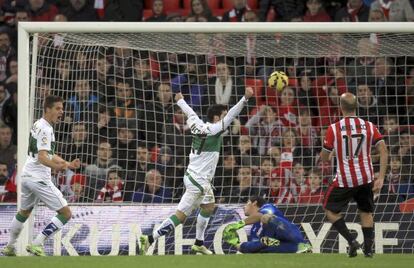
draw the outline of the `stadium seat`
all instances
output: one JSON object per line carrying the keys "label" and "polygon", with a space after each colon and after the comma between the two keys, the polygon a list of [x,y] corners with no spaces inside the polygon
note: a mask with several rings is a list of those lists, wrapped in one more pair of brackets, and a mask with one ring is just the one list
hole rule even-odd
{"label": "stadium seat", "polygon": [[228,10],[222,9],[213,9],[212,12],[213,16],[220,17],[224,16],[222,15]]}
{"label": "stadium seat", "polygon": [[144,9],[143,12],[143,20],[145,20],[152,16],[153,14],[151,9]]}
{"label": "stadium seat", "polygon": [[255,97],[256,99],[256,105],[259,106],[263,104],[264,104],[263,97],[263,82],[261,79],[247,78],[246,77],[245,82],[246,87],[249,86],[253,88]]}
{"label": "stadium seat", "polygon": [[[163,1],[164,5],[164,12],[167,13],[172,11],[177,10],[181,8],[180,5],[180,0],[170,0],[166,1]],[[152,6],[153,0],[145,0],[145,8],[148,9],[152,9]]]}
{"label": "stadium seat", "polygon": [[[208,4],[211,10],[215,9],[219,9],[221,5],[220,4],[221,0],[208,0]],[[183,3],[184,9],[188,9],[191,10],[191,0],[184,0]]]}
{"label": "stadium seat", "polygon": [[[233,8],[233,1],[231,0],[223,0],[223,9],[224,9],[228,10]],[[257,9],[258,7],[258,1],[256,0],[247,0],[247,5],[252,9]]]}

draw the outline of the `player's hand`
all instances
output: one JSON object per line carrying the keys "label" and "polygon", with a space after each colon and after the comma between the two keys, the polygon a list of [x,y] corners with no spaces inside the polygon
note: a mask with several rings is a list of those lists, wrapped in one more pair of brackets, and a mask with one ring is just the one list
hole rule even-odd
{"label": "player's hand", "polygon": [[383,186],[384,180],[382,179],[375,179],[374,182],[372,190],[374,194],[374,195],[378,195],[380,192]]}
{"label": "player's hand", "polygon": [[175,96],[175,101],[177,102],[182,99],[184,98],[182,94],[183,93],[176,93]]}
{"label": "player's hand", "polygon": [[70,162],[69,163],[68,168],[71,169],[76,169],[80,168],[81,164],[80,159],[76,159]]}
{"label": "player's hand", "polygon": [[268,224],[272,218],[276,217],[275,216],[271,214],[264,214],[261,218],[261,223],[264,224]]}
{"label": "player's hand", "polygon": [[224,230],[224,233],[230,233],[242,228],[245,226],[245,222],[243,221],[238,221],[240,222],[233,223],[226,226]]}
{"label": "player's hand", "polygon": [[252,97],[254,93],[254,91],[252,87],[246,87],[245,90],[245,98],[248,99]]}

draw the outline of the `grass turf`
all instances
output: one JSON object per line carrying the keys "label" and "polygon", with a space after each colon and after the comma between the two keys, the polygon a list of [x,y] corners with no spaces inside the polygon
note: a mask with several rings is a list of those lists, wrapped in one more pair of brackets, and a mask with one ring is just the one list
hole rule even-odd
{"label": "grass turf", "polygon": [[164,267],[197,268],[201,268],[205,267],[212,268],[226,268],[237,267],[262,268],[266,267],[279,268],[303,267],[328,268],[352,267],[369,268],[391,267],[393,268],[402,267],[406,268],[412,266],[414,262],[414,254],[391,254],[375,255],[373,259],[367,259],[361,255],[352,259],[343,254],[265,254],[248,254],[244,255],[224,255],[202,256],[189,255],[181,256],[115,256],[93,257],[88,256],[78,257],[0,257],[0,268],[35,268],[39,267],[46,268],[66,268],[87,267],[112,268],[143,267],[147,268],[155,267],[160,268]]}

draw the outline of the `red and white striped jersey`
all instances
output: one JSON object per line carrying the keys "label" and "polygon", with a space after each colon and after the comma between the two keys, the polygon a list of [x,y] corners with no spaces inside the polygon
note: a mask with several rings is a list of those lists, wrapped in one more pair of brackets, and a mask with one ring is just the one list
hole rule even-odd
{"label": "red and white striped jersey", "polygon": [[373,179],[374,175],[371,158],[371,147],[376,145],[382,138],[382,136],[375,125],[372,123],[356,117],[346,117],[341,120],[329,126],[326,132],[323,148],[328,151],[336,150],[335,151],[337,162],[337,173],[334,182],[338,187],[355,187],[370,183]]}

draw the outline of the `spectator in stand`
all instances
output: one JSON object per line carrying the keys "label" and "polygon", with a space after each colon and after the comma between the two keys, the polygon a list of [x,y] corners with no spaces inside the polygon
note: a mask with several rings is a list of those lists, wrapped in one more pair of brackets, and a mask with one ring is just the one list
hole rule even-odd
{"label": "spectator in stand", "polygon": [[391,114],[387,114],[389,115],[384,116],[382,122],[383,122],[381,132],[382,133],[388,147],[389,147],[392,151],[395,146],[398,146],[399,142],[399,127],[398,120],[397,116]]}
{"label": "spectator in stand", "polygon": [[402,169],[401,173],[402,175],[401,182],[404,183],[409,183],[413,184],[414,183],[412,178],[411,177],[414,172],[414,131],[410,128],[406,128],[408,129],[403,129],[400,133],[400,145],[398,149],[398,153],[401,158],[402,162]]}
{"label": "spectator in stand", "polygon": [[318,115],[318,111],[317,96],[315,96],[314,92],[316,92],[314,84],[315,79],[315,75],[314,74],[313,75],[311,70],[304,70],[300,73],[299,78],[299,83],[297,91],[298,103],[299,101],[298,105],[311,110],[313,116],[317,116]]}
{"label": "spectator in stand", "polygon": [[370,38],[361,38],[358,42],[358,57],[353,58],[350,62],[347,63],[346,70],[347,79],[348,85],[352,85],[352,86],[357,84],[357,79],[364,77],[372,73],[373,68],[375,63],[375,58],[374,56],[377,52],[378,48],[378,44],[373,42]]}
{"label": "spectator in stand", "polygon": [[11,128],[3,123],[0,123],[0,162],[2,163],[6,163],[9,168],[14,167],[16,163],[15,158],[16,153],[17,155],[17,146],[12,143],[12,134],[13,132]]}
{"label": "spectator in stand", "polygon": [[291,176],[290,187],[291,185],[291,191],[295,199],[298,200],[300,194],[305,193],[303,192],[309,191],[308,190],[310,186],[310,181],[302,164],[298,162],[294,162],[293,164],[293,168]]}
{"label": "spectator in stand", "polygon": [[256,179],[253,184],[254,185],[259,187],[263,187],[267,185],[268,185],[269,181],[271,177],[271,173],[274,167],[271,159],[267,157],[262,157],[261,160],[260,168],[259,173]]}
{"label": "spectator in stand", "polygon": [[9,63],[12,58],[16,59],[16,51],[11,47],[11,43],[9,34],[8,33],[3,31],[4,32],[0,32],[0,81],[5,81],[7,78],[8,70],[7,72]]}
{"label": "spectator in stand", "polygon": [[207,0],[191,0],[191,4],[190,16],[198,17],[202,17],[206,18],[208,22],[219,22],[219,20],[215,17],[212,14],[212,12],[208,4]]}
{"label": "spectator in stand", "polygon": [[274,166],[279,166],[281,159],[281,152],[279,146],[273,146],[271,147],[270,147],[267,153],[267,154],[270,158],[272,161]]}
{"label": "spectator in stand", "polygon": [[238,169],[238,174],[237,179],[238,185],[233,187],[230,198],[227,198],[227,199],[229,203],[242,203],[247,202],[250,196],[262,196],[263,194],[260,188],[256,186],[253,186],[253,181],[252,168],[247,166],[243,166]]}
{"label": "spectator in stand", "polygon": [[145,185],[137,190],[133,195],[133,202],[148,203],[170,203],[172,199],[172,194],[170,189],[163,187],[163,178],[161,174],[158,170],[152,169],[146,173],[145,178]]}
{"label": "spectator in stand", "polygon": [[299,140],[298,135],[295,129],[291,128],[285,130],[282,135],[282,150],[280,167],[292,170],[293,160],[300,162],[306,169],[312,166],[313,161],[312,151],[308,148],[304,148],[299,145]]}
{"label": "spectator in stand", "polygon": [[3,105],[2,110],[2,117],[1,119],[3,120],[4,124],[9,125],[12,130],[12,142],[13,144],[17,144],[17,88],[8,88],[8,90],[11,96],[9,97]]}
{"label": "spectator in stand", "polygon": [[28,7],[27,7],[30,13],[30,17],[31,21],[53,21],[53,20],[57,13],[58,15],[58,11],[57,7],[53,4],[51,4],[44,0],[28,0]]}
{"label": "spectator in stand", "polygon": [[95,196],[95,190],[99,189],[104,186],[106,179],[107,173],[110,168],[117,165],[117,160],[113,158],[113,151],[111,147],[110,143],[106,142],[107,141],[103,141],[99,143],[97,150],[97,156],[95,160],[89,165],[85,166],[85,174],[89,177],[88,185],[90,189],[87,194],[93,200]]}
{"label": "spectator in stand", "polygon": [[150,57],[147,52],[140,52],[140,55],[134,56],[133,69],[133,75],[132,73],[133,78],[135,93],[136,98],[140,100],[147,101],[151,101],[154,99],[153,92],[153,86],[151,69],[150,62]]}
{"label": "spectator in stand", "polygon": [[254,168],[259,166],[260,162],[259,161],[258,153],[257,149],[252,146],[252,144],[250,136],[246,135],[241,135],[239,139],[239,145],[237,149],[236,150],[235,155],[238,157],[237,162],[239,165],[246,166],[250,166]]}
{"label": "spectator in stand", "polygon": [[366,22],[368,21],[369,11],[369,7],[368,7],[364,4],[362,0],[348,0],[346,6],[338,10],[335,15],[335,21],[338,22]]}
{"label": "spectator in stand", "polygon": [[217,167],[213,182],[215,190],[214,194],[216,198],[216,203],[223,203],[228,199],[230,195],[232,190],[233,180],[237,175],[238,171],[236,167],[237,164],[235,155],[225,151],[223,158],[223,164]]}
{"label": "spectator in stand", "polygon": [[98,19],[97,14],[94,8],[92,1],[84,0],[70,0],[68,6],[64,9],[63,9],[62,13],[67,17],[68,21],[97,21]]}
{"label": "spectator in stand", "polygon": [[289,183],[289,178],[287,178],[285,170],[281,168],[277,168],[272,171],[267,190],[266,196],[270,203],[280,204],[293,203],[295,202],[294,197],[290,190]]}
{"label": "spectator in stand", "polygon": [[123,193],[124,183],[121,177],[121,172],[119,169],[113,168],[115,169],[109,169],[107,175],[107,181],[105,185],[100,191],[96,200],[96,202],[112,203],[117,202],[122,202],[123,200]]}
{"label": "spectator in stand", "polygon": [[[401,157],[397,155],[390,156],[389,172],[384,182],[384,185],[380,193],[378,202],[387,202],[398,203],[402,202],[408,198],[410,194],[414,194],[414,186],[409,182],[403,180],[404,175],[400,173],[402,173],[402,169],[403,171]],[[374,173],[376,178],[378,173]]]}
{"label": "spectator in stand", "polygon": [[17,73],[18,71],[17,58],[13,57],[11,57],[8,62],[7,77],[8,77],[5,81],[6,87],[8,87],[12,84],[18,85],[17,84]]}
{"label": "spectator in stand", "polygon": [[[131,185],[127,185],[126,188],[134,190],[143,187],[145,182],[145,176],[148,171],[155,168],[155,164],[151,162],[151,157],[150,153],[148,149],[145,145],[141,143],[140,145],[139,143],[136,152],[136,159],[135,168],[130,170],[128,174],[128,178],[134,178],[134,180],[132,181],[128,181],[127,184],[131,182]],[[130,199],[124,199],[127,201]],[[134,184],[132,187],[132,183]]]}
{"label": "spectator in stand", "polygon": [[306,3],[307,10],[304,16],[303,17],[303,21],[306,22],[331,22],[331,18],[325,10],[323,6],[323,1],[321,0],[307,0]]}
{"label": "spectator in stand", "polygon": [[130,80],[120,79],[115,83],[116,99],[109,104],[109,109],[111,116],[112,116],[119,120],[119,119],[135,121],[137,114],[140,109],[139,101],[143,101],[134,97],[134,91],[132,87],[132,83]]}
{"label": "spectator in stand", "polygon": [[371,22],[384,22],[388,21],[382,9],[370,9],[368,21]]}
{"label": "spectator in stand", "polygon": [[81,121],[86,122],[96,122],[96,116],[98,109],[98,98],[91,90],[89,82],[87,79],[79,79],[75,81],[74,91],[74,95],[69,98],[66,103],[66,111],[65,122],[77,122]]}
{"label": "spectator in stand", "polygon": [[152,3],[152,16],[146,19],[147,22],[163,22],[167,21],[167,17],[165,13],[164,12],[164,5],[163,0],[153,0]]}
{"label": "spectator in stand", "polygon": [[145,104],[145,109],[141,110],[138,116],[138,119],[141,120],[139,124],[139,135],[142,139],[147,141],[149,143],[148,147],[150,148],[157,144],[163,143],[164,141],[166,126],[171,124],[173,120],[173,106],[172,92],[171,87],[169,83],[161,82],[163,83],[159,83],[155,86],[156,90],[156,96],[155,101],[147,102]]}
{"label": "spectator in stand", "polygon": [[370,8],[374,11],[379,10],[383,12],[387,20],[387,21],[402,22],[410,21],[414,21],[414,13],[412,5],[409,0],[377,0],[372,3]]}
{"label": "spectator in stand", "polygon": [[362,77],[358,82],[357,87],[357,96],[358,110],[357,108],[358,116],[361,118],[369,121],[376,125],[379,123],[379,116],[385,114],[386,111],[381,107],[377,107],[377,97],[373,93],[372,86],[373,88],[373,83]]}
{"label": "spectator in stand", "polygon": [[10,94],[6,88],[4,84],[5,83],[0,82],[0,118],[2,118],[2,111],[3,107],[6,102],[10,97]]}
{"label": "spectator in stand", "polygon": [[275,15],[274,20],[277,21],[286,21],[284,22],[299,20],[303,15],[305,6],[305,2],[302,0],[260,0],[259,15],[260,21],[267,22],[268,13],[272,7],[274,10]]}
{"label": "spectator in stand", "polygon": [[341,115],[339,107],[339,96],[338,89],[336,86],[332,85],[327,87],[327,92],[328,96],[324,97],[319,97],[318,99],[319,113],[319,125],[322,127],[330,125],[330,124],[338,121]]}
{"label": "spectator in stand", "polygon": [[65,197],[68,202],[73,203],[84,203],[90,201],[94,200],[93,199],[89,199],[87,195],[85,195],[85,186],[87,183],[87,178],[85,175],[79,174],[73,174],[70,180],[70,191],[69,196]]}
{"label": "spectator in stand", "polygon": [[116,142],[116,136],[117,134],[114,120],[112,119],[109,111],[103,106],[99,107],[99,111],[97,116],[97,120],[96,124],[93,124],[93,131],[91,131],[93,136],[94,140],[106,140],[111,144],[115,144]]}
{"label": "spectator in stand", "polygon": [[87,125],[83,122],[75,122],[71,124],[71,134],[63,144],[61,154],[68,159],[74,159],[79,158],[83,166],[85,166],[92,163],[92,159],[95,154],[95,147],[91,141],[88,135],[88,129]]}
{"label": "spectator in stand", "polygon": [[113,74],[114,72],[113,67],[106,57],[99,57],[96,62],[95,67],[96,71],[95,75],[96,79],[94,86],[95,89],[96,87],[98,99],[101,104],[105,105],[113,101],[114,101],[115,92],[114,85],[114,79]]}
{"label": "spectator in stand", "polygon": [[0,202],[2,202],[4,198],[5,195],[7,194],[6,185],[8,181],[9,176],[8,171],[8,166],[6,163],[0,162]]}
{"label": "spectator in stand", "polygon": [[[406,123],[409,125],[414,125],[414,78],[412,77],[409,79],[407,79],[406,94],[405,93],[406,99],[405,104],[407,108],[407,113],[408,119]],[[414,71],[412,68],[410,72],[413,73]]]}
{"label": "spectator in stand", "polygon": [[290,87],[285,87],[281,93],[280,98],[280,102],[278,106],[278,115],[280,120],[283,125],[283,126],[287,127],[296,126],[298,122],[297,120],[298,114],[298,102],[296,98],[295,97],[295,91]]}
{"label": "spectator in stand", "polygon": [[378,103],[378,107],[385,109],[391,114],[397,114],[400,118],[400,124],[406,123],[405,90],[404,82],[402,78],[396,74],[396,67],[393,60],[388,57],[380,57],[375,60],[375,64],[372,70],[372,74],[375,79],[375,90],[374,95],[377,96]]}
{"label": "spectator in stand", "polygon": [[307,191],[301,193],[298,199],[298,203],[320,204],[322,203],[323,197],[324,195],[322,187],[322,181],[320,173],[315,170],[312,170],[309,174],[310,186]]}
{"label": "spectator in stand", "polygon": [[118,41],[114,50],[113,60],[114,74],[116,78],[119,78],[130,77],[132,72],[134,56],[133,51],[130,47],[132,46],[129,41],[125,39],[122,39]]}
{"label": "spectator in stand", "polygon": [[222,19],[223,22],[240,22],[245,21],[245,12],[251,8],[247,6],[247,1],[245,0],[233,0],[233,9],[230,10],[224,13]]}
{"label": "spectator in stand", "polygon": [[253,138],[253,147],[257,148],[260,155],[265,155],[268,151],[271,146],[276,145],[280,145],[280,138],[283,128],[279,120],[277,120],[276,115],[272,108],[273,107],[263,105],[257,113],[248,120],[245,126],[249,131],[249,135]]}
{"label": "spectator in stand", "polygon": [[134,1],[112,0],[108,0],[105,6],[105,12],[104,19],[107,21],[142,21],[143,13],[143,0]]}
{"label": "spectator in stand", "polygon": [[299,123],[296,129],[296,131],[300,140],[299,144],[304,148],[309,150],[313,153],[315,153],[318,142],[318,133],[317,129],[313,126],[312,127],[312,122],[310,112],[311,111],[305,108],[306,109],[300,109],[299,114]]}
{"label": "spectator in stand", "polygon": [[118,161],[118,165],[125,169],[131,169],[135,167],[137,142],[136,140],[135,127],[134,129],[128,124],[124,122],[121,122],[118,124],[117,143],[112,146],[116,149],[116,153],[115,157]]}
{"label": "spectator in stand", "polygon": [[52,77],[54,79],[50,79],[52,84],[50,85],[54,88],[64,93],[65,96],[67,96],[69,92],[73,92],[74,82],[72,76],[72,68],[71,64],[69,60],[62,59],[58,59],[56,65],[55,71]]}
{"label": "spectator in stand", "polygon": [[[177,165],[173,152],[169,146],[164,146],[160,148],[157,158],[156,168],[165,178],[165,183],[164,181],[166,187],[171,188],[177,189],[181,192],[182,189],[178,189],[183,183],[182,177],[184,176],[184,167],[181,165]],[[177,196],[177,193],[174,193],[174,196]]]}

